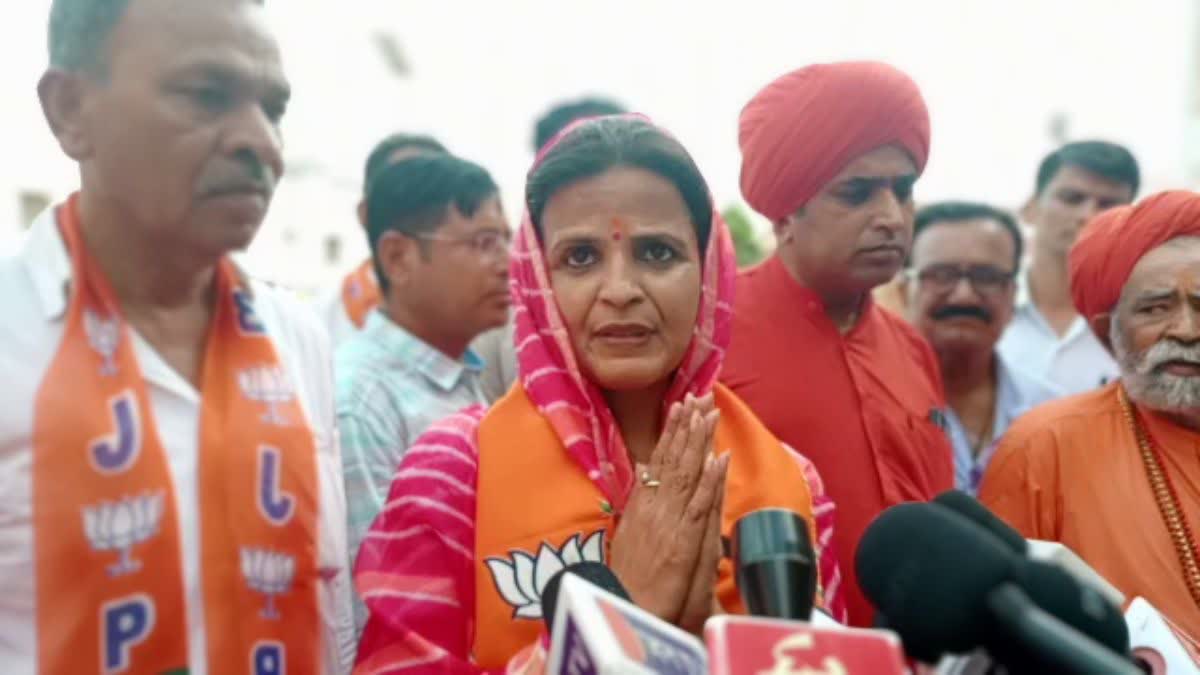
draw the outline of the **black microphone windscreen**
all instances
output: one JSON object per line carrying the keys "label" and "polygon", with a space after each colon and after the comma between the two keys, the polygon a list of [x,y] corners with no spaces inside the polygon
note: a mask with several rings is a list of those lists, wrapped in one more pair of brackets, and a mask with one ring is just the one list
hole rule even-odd
{"label": "black microphone windscreen", "polygon": [[631,601],[629,594],[615,574],[610,568],[601,563],[588,561],[568,565],[553,575],[547,582],[543,590],[541,598],[542,615],[547,631],[552,631],[553,627],[559,591],[564,575],[570,573],[578,576],[594,585],[627,601]]}
{"label": "black microphone windscreen", "polygon": [[1118,654],[1126,654],[1129,650],[1130,639],[1128,626],[1120,609],[1095,590],[1081,583],[1068,572],[1052,564],[1036,561],[1026,561],[1019,570],[1016,581],[1034,603],[1049,614]]}
{"label": "black microphone windscreen", "polygon": [[1010,526],[989,510],[975,498],[964,492],[957,490],[949,490],[937,496],[933,501],[937,504],[949,509],[963,516],[992,533],[1000,539],[1015,552],[1023,554],[1027,551],[1028,545],[1025,538],[1016,530]]}
{"label": "black microphone windscreen", "polygon": [[789,510],[769,508],[753,511],[739,518],[733,529],[732,554],[738,590],[751,615],[806,621],[811,617],[815,599],[818,572],[815,554],[809,534],[808,525],[804,518]]}
{"label": "black microphone windscreen", "polygon": [[940,506],[908,502],[886,510],[869,525],[860,541],[855,558],[860,585],[866,595],[886,617],[886,621],[900,636],[909,655],[931,663],[944,653],[962,653],[983,644],[989,625],[985,604],[987,593],[1012,576],[1017,557],[994,537],[984,533],[964,518]]}

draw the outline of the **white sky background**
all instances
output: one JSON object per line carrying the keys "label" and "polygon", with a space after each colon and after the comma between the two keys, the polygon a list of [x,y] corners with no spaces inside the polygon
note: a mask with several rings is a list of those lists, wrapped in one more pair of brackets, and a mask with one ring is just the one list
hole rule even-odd
{"label": "white sky background", "polygon": [[[928,170],[916,188],[919,201],[969,197],[1015,208],[1028,194],[1037,162],[1052,146],[1048,121],[1056,112],[1068,116],[1070,138],[1100,136],[1128,144],[1141,161],[1148,189],[1186,186],[1188,103],[1196,94],[1194,0],[904,0],[575,1],[269,0],[295,93],[284,129],[293,174],[282,187],[248,262],[263,275],[306,288],[327,284],[367,253],[352,215],[364,157],[376,140],[394,129],[431,132],[459,154],[489,167],[502,187],[510,216],[518,216],[534,121],[552,102],[593,92],[605,94],[647,114],[674,132],[692,152],[721,204],[738,199],[737,114],[750,96],[773,77],[807,63],[854,58],[884,59],[909,72],[922,88],[932,114],[933,146]],[[45,63],[46,0],[8,2],[0,29],[0,85],[7,94],[0,110],[0,146],[8,152],[0,167],[0,220],[15,220],[14,194],[17,189],[44,189],[59,197],[75,185],[74,169],[61,155],[41,118],[33,86]],[[374,29],[392,32],[402,45],[413,74],[401,80],[389,72],[369,36]],[[335,268],[324,266],[322,239],[337,232],[344,236],[345,256]],[[11,248],[16,228],[0,228],[0,249]]]}

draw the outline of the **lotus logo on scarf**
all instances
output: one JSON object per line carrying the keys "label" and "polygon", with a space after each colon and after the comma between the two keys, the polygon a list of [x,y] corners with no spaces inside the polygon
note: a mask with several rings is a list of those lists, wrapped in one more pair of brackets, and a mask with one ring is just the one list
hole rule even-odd
{"label": "lotus logo on scarf", "polygon": [[96,506],[83,506],[83,517],[85,534],[92,548],[97,551],[119,551],[119,560],[108,568],[109,576],[116,577],[131,574],[141,569],[142,563],[132,557],[132,549],[136,544],[146,541],[158,533],[164,510],[164,492],[160,491],[133,497],[128,497],[116,502],[102,502]]}
{"label": "lotus logo on scarf", "polygon": [[245,547],[241,548],[241,562],[243,576],[251,589],[264,594],[267,601],[260,615],[264,618],[277,621],[280,617],[275,605],[275,597],[290,590],[295,572],[295,560],[292,556],[263,549]]}
{"label": "lotus logo on scarf", "polygon": [[244,395],[250,400],[266,404],[267,410],[263,419],[269,424],[285,427],[288,423],[288,419],[277,407],[292,400],[295,394],[295,389],[285,370],[281,366],[273,365],[245,369],[238,373],[238,383]]}
{"label": "lotus logo on scarf", "polygon": [[599,530],[580,543],[581,534],[574,535],[558,549],[544,542],[535,557],[524,551],[511,551],[511,558],[493,557],[485,561],[491,573],[497,590],[503,599],[514,608],[513,618],[542,620],[541,595],[550,578],[567,566],[582,562],[592,562],[603,563],[604,539],[604,530]]}
{"label": "lotus logo on scarf", "polygon": [[103,376],[114,376],[117,372],[117,367],[114,360],[115,354],[120,342],[120,325],[117,320],[110,318],[104,318],[89,309],[84,311],[84,327],[90,346],[104,359],[99,372]]}

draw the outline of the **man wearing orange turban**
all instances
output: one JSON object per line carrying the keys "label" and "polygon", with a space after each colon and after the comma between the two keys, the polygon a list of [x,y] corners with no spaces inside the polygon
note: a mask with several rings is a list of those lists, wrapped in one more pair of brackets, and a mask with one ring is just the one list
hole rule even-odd
{"label": "man wearing orange turban", "polygon": [[739,276],[733,340],[722,377],[781,439],[809,456],[820,470],[838,510],[834,546],[840,558],[852,624],[869,625],[874,611],[858,587],[853,561],[858,541],[869,522],[885,508],[904,501],[926,500],[953,486],[952,451],[942,428],[944,400],[935,358],[927,343],[901,319],[880,309],[871,299],[871,289],[891,279],[900,270],[911,244],[913,221],[913,186],[927,162],[930,136],[929,115],[918,88],[906,74],[879,62],[819,64],[790,72],[766,86],[746,106],[741,115],[739,139],[743,157],[741,187],[748,204],[773,221],[779,245],[773,258]]}
{"label": "man wearing orange turban", "polygon": [[1029,538],[1059,541],[1069,547],[1129,597],[1142,596],[1185,632],[1200,638],[1200,454],[1200,193],[1175,191],[1156,194],[1135,205],[1109,210],[1088,223],[1068,256],[1073,303],[1118,362],[1122,379],[1102,389],[1046,404],[1017,421],[1003,439],[980,489],[983,502]]}

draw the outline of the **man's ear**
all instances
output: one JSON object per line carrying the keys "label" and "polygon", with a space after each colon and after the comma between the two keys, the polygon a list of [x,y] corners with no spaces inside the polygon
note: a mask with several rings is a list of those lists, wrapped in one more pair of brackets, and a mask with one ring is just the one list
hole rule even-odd
{"label": "man's ear", "polygon": [[803,209],[787,216],[777,221],[773,225],[773,229],[777,242],[784,243],[792,241],[794,237],[792,230],[803,215]]}
{"label": "man's ear", "polygon": [[412,238],[395,231],[390,231],[383,234],[379,239],[376,247],[375,258],[380,271],[386,278],[390,287],[402,287],[415,274],[415,267],[419,258],[418,242]]}
{"label": "man's ear", "polygon": [[1112,317],[1112,313],[1104,313],[1091,317],[1088,322],[1093,332],[1099,340],[1110,353],[1113,353],[1112,338],[1110,332]]}
{"label": "man's ear", "polygon": [[359,201],[356,210],[358,221],[363,229],[366,230],[368,226],[367,209],[366,199],[364,198]]}
{"label": "man's ear", "polygon": [[84,119],[85,103],[88,84],[83,75],[53,68],[44,73],[37,85],[37,91],[45,119],[65,154],[77,161],[86,160],[92,153],[92,147]]}

